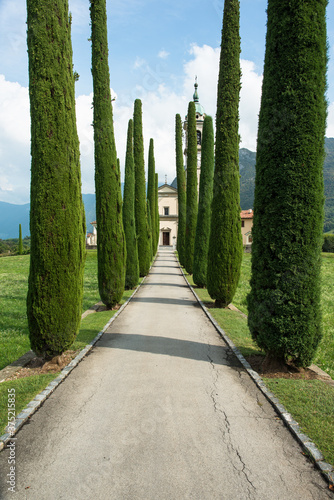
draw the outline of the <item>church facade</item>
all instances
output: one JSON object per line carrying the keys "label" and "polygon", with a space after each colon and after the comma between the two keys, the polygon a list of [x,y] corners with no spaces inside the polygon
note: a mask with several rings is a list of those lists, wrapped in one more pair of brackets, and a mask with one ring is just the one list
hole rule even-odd
{"label": "church facade", "polygon": [[[160,225],[159,246],[167,246],[176,248],[178,220],[177,178],[176,177],[170,185],[166,183],[158,188],[158,200]],[[199,189],[201,159],[201,152],[202,136],[204,119],[206,115],[203,107],[199,101],[197,78],[194,85],[195,91],[193,95],[193,99],[195,103],[196,117],[197,143],[197,169],[198,187]],[[245,251],[251,251],[252,238],[251,233],[253,221],[253,210],[241,210],[241,229],[244,247]],[[185,132],[185,142],[187,145],[187,117],[186,115],[183,128]],[[187,157],[187,151],[186,147],[184,151],[185,161],[185,170],[187,167],[186,163]]]}

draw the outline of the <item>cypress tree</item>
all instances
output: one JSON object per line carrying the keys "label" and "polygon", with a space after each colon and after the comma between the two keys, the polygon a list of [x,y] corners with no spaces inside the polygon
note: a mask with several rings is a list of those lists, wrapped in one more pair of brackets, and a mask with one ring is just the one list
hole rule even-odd
{"label": "cypress tree", "polygon": [[136,98],[134,105],[134,157],[135,179],[135,215],[138,249],[139,271],[141,276],[145,276],[148,274],[150,266],[150,242],[148,236],[148,228],[147,213],[145,181],[144,152],[142,125],[142,104],[140,100]]}
{"label": "cypress tree", "polygon": [[23,250],[22,233],[22,228],[20,223],[19,225],[19,240],[18,251],[19,255],[22,255],[23,254]]}
{"label": "cypress tree", "polygon": [[216,307],[226,307],[232,300],[238,284],[243,251],[241,230],[240,209],[239,164],[239,136],[238,132],[240,83],[241,74],[240,67],[240,43],[239,28],[240,6],[238,0],[225,0],[223,22],[217,100],[216,130],[215,165],[213,196],[211,218],[211,230],[209,244],[207,278],[207,286],[209,294],[216,302]]}
{"label": "cypress tree", "polygon": [[110,82],[108,58],[106,0],[90,0],[90,8],[92,31],[92,64],[93,86],[94,93],[93,102],[94,117],[93,121],[94,131],[95,173],[97,236],[98,272],[99,291],[102,302],[110,309],[120,301],[124,291],[125,277],[126,247],[122,219],[122,204],[119,166],[118,168],[113,123],[113,114],[110,91]]}
{"label": "cypress tree", "polygon": [[135,180],[134,171],[133,148],[133,121],[131,118],[128,123],[127,144],[125,166],[124,197],[123,200],[123,222],[126,244],[126,251],[127,257],[126,264],[125,287],[126,289],[130,289],[136,286],[139,280],[139,272],[138,253],[136,233],[134,208],[135,204]]}
{"label": "cypress tree", "polygon": [[214,165],[214,137],[212,117],[206,115],[203,125],[203,129],[201,155],[201,170],[199,194],[199,203],[195,242],[194,256],[193,277],[194,283],[201,287],[205,287],[207,282],[207,263],[210,232],[211,218],[211,210],[213,183]]}
{"label": "cypress tree", "polygon": [[321,337],[320,290],[320,265],[324,200],[323,183],[324,140],[326,117],[326,101],[325,97],[327,57],[326,38],[326,0],[308,1],[269,0],[263,86],[258,134],[254,212],[251,291],[248,298],[249,316],[249,325],[253,338],[266,352],[269,360],[292,361],[298,366],[309,366]]}
{"label": "cypress tree", "polygon": [[185,254],[184,264],[186,270],[189,274],[193,274],[193,268],[194,246],[197,220],[198,202],[197,179],[197,142],[196,119],[195,103],[191,101],[188,106],[187,125],[187,173],[186,196],[186,213]]}
{"label": "cypress tree", "polygon": [[27,305],[27,313],[31,348],[38,355],[48,359],[63,352],[71,346],[78,331],[81,317],[85,244],[85,220],[81,192],[79,145],[76,126],[74,82],[71,39],[71,21],[68,11],[68,2],[63,0],[27,0],[27,8],[30,112],[31,116],[31,198],[30,211],[31,253]]}
{"label": "cypress tree", "polygon": [[150,259],[150,264],[153,260],[153,240],[152,233],[153,235],[152,217],[151,213],[150,204],[149,200],[147,200],[147,218],[148,222],[147,227],[147,232],[149,241]]}
{"label": "cypress tree", "polygon": [[182,125],[181,116],[177,113],[175,121],[175,131],[176,153],[176,169],[177,177],[178,199],[178,224],[177,245],[177,249],[180,263],[183,267],[185,264],[185,256],[186,252],[185,247],[186,218],[186,178],[183,161],[182,134]]}
{"label": "cypress tree", "polygon": [[158,173],[156,173],[155,176],[155,198],[156,196],[155,203],[155,207],[156,215],[155,219],[156,229],[156,251],[158,250],[160,235],[160,217],[159,213],[158,194]]}
{"label": "cypress tree", "polygon": [[151,137],[149,146],[148,169],[148,175],[147,198],[149,203],[151,222],[151,226],[152,250],[154,256],[156,252],[156,233],[155,229],[156,225],[155,219],[156,215],[155,206],[155,169],[154,146],[154,142]]}

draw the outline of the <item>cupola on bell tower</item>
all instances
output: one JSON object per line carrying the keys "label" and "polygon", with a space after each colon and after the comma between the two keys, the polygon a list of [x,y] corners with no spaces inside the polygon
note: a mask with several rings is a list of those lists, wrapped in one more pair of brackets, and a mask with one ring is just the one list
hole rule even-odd
{"label": "cupola on bell tower", "polygon": [[[193,96],[193,100],[195,104],[196,116],[197,145],[197,162],[198,182],[199,186],[200,169],[201,163],[201,152],[202,136],[204,119],[206,115],[203,107],[199,101],[198,89],[197,76],[195,78],[195,82],[194,86],[195,90]],[[187,115],[184,122],[185,138],[187,145]],[[185,165],[187,165],[187,151],[186,147],[184,151],[185,159]]]}

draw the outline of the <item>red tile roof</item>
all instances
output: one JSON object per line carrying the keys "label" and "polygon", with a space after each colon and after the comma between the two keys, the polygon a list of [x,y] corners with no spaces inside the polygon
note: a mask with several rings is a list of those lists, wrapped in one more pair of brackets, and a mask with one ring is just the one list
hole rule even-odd
{"label": "red tile roof", "polygon": [[252,219],[253,217],[253,210],[251,209],[247,210],[242,210],[240,214],[242,220],[243,219]]}

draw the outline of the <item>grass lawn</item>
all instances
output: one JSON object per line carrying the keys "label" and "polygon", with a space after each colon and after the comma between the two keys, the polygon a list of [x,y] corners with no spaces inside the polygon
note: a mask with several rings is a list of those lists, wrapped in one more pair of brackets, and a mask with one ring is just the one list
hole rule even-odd
{"label": "grass lawn", "polygon": [[[26,309],[26,298],[28,287],[28,279],[30,256],[26,255],[24,256],[17,256],[0,258],[0,342],[2,347],[0,354],[0,370],[17,359],[30,349]],[[83,306],[83,312],[100,300],[98,291],[97,276],[97,252],[93,250],[89,250],[87,254],[84,277]]]}
{"label": "grass lawn", "polygon": [[[270,390],[279,398],[282,403],[300,425],[302,429],[315,443],[322,452],[326,461],[334,465],[334,388],[321,381],[313,380],[275,379],[264,377],[265,382]],[[334,254],[323,254],[322,273],[322,301],[323,323],[323,338],[319,346],[314,362],[334,378],[334,310],[333,306],[334,290]],[[219,309],[212,307],[214,302],[210,297],[206,289],[201,289],[193,285],[192,276],[186,275],[188,280],[194,287],[197,294],[208,308],[212,315],[244,356],[262,353],[253,341],[247,323],[247,319],[237,312],[226,309]],[[245,314],[247,314],[247,307],[246,298],[250,288],[249,283],[251,272],[251,254],[244,254],[239,285],[232,303]]]}

